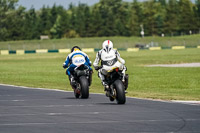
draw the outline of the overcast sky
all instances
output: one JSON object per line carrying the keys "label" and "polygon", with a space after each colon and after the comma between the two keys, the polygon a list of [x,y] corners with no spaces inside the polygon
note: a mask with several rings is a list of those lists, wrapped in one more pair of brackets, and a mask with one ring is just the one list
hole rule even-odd
{"label": "overcast sky", "polygon": [[[57,5],[61,5],[67,9],[68,9],[69,5],[71,2],[76,5],[78,5],[79,1],[81,3],[85,3],[90,6],[100,1],[98,0],[19,0],[18,4],[23,6],[27,8],[28,9],[29,9],[33,6],[36,10],[42,8],[43,6],[44,5],[52,7],[55,2],[56,4]],[[132,2],[134,0],[123,0],[126,1]],[[145,0],[141,0],[139,1],[143,1]]]}

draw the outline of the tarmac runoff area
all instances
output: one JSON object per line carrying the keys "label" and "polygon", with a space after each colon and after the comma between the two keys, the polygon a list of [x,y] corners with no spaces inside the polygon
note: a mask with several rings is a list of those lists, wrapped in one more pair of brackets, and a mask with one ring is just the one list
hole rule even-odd
{"label": "tarmac runoff area", "polygon": [[157,64],[151,65],[147,65],[147,67],[200,67],[200,63],[183,63],[181,64]]}
{"label": "tarmac runoff area", "polygon": [[127,98],[127,101],[125,105],[117,105],[115,101],[111,103],[105,95],[99,94],[90,94],[89,99],[76,99],[73,94],[74,93],[65,91],[37,88],[20,87],[9,85],[4,85],[0,84],[0,133],[33,133],[31,132],[40,133],[103,133],[117,133],[115,132],[124,133],[176,133],[174,132],[183,133],[200,133],[200,104],[185,104],[170,101],[152,100],[133,98]]}

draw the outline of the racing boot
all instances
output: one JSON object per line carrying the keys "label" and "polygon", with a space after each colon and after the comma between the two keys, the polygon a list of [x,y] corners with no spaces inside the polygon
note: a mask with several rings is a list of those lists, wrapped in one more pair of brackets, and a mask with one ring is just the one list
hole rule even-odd
{"label": "racing boot", "polygon": [[125,83],[126,77],[125,71],[127,71],[127,70],[126,66],[124,66],[122,71],[123,77],[122,78],[122,82]]}
{"label": "racing boot", "polygon": [[108,83],[104,80],[103,82],[102,80],[102,84],[104,87],[105,88],[104,91],[106,91],[110,88],[109,87]]}
{"label": "racing boot", "polygon": [[76,83],[74,79],[74,76],[71,74],[69,77],[71,85],[74,86],[76,85]]}
{"label": "racing boot", "polygon": [[123,75],[122,80],[123,84],[125,81],[125,75]]}
{"label": "racing boot", "polygon": [[92,83],[92,78],[93,70],[90,70],[89,73],[89,87]]}

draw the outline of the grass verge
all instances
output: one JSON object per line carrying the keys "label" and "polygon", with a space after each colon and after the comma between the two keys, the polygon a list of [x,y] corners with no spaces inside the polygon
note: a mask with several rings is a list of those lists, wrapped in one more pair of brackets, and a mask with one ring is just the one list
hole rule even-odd
{"label": "grass verge", "polygon": [[[70,48],[75,45],[79,45],[82,48],[101,48],[103,41],[108,39],[108,37],[90,37],[86,38],[68,38],[64,39],[44,40],[34,40],[12,41],[0,42],[0,50],[16,50],[21,49],[25,50],[46,49],[52,50],[57,49]],[[140,37],[109,37],[109,39],[113,41],[114,45],[114,47],[119,48],[130,48],[135,47],[136,44],[145,45],[150,44],[148,45],[152,44],[155,46],[167,47],[176,46],[186,46],[190,47],[197,46],[200,44],[200,34],[196,34],[196,35],[185,36],[169,37],[165,37],[151,36],[142,38]]]}
{"label": "grass verge", "polygon": [[[156,67],[147,67],[144,65],[155,64],[166,64],[183,63],[200,62],[200,49],[186,49],[184,50],[166,50],[154,51],[144,50],[137,52],[129,52],[121,51],[120,53],[122,58],[126,59],[126,65],[128,69],[127,73],[129,74],[129,81],[128,96],[144,98],[162,99],[169,100],[200,100],[200,67],[188,68],[178,68]],[[69,84],[68,78],[65,74],[65,70],[61,67],[67,55],[68,54],[50,53],[45,54],[36,54],[14,55],[0,55],[0,83],[9,84],[32,87],[51,88],[66,90],[72,90]],[[104,93],[103,89],[104,90],[100,80],[97,76],[97,72],[94,72],[93,77],[93,82],[90,88],[90,92]],[[95,53],[89,53],[88,55],[93,62],[95,58]]]}

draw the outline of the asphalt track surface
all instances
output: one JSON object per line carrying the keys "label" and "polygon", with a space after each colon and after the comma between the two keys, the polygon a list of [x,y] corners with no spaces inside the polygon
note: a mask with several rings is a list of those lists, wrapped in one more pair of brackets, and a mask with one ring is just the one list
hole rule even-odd
{"label": "asphalt track surface", "polygon": [[125,105],[117,105],[116,102],[110,102],[108,98],[104,95],[94,94],[90,94],[90,99],[75,99],[72,92],[68,92],[45,90],[39,89],[8,86],[0,85],[0,133],[138,133],[172,133],[176,132],[185,133],[200,133],[200,105],[192,105],[168,102],[156,101],[139,99],[131,98],[127,98],[127,101]]}

